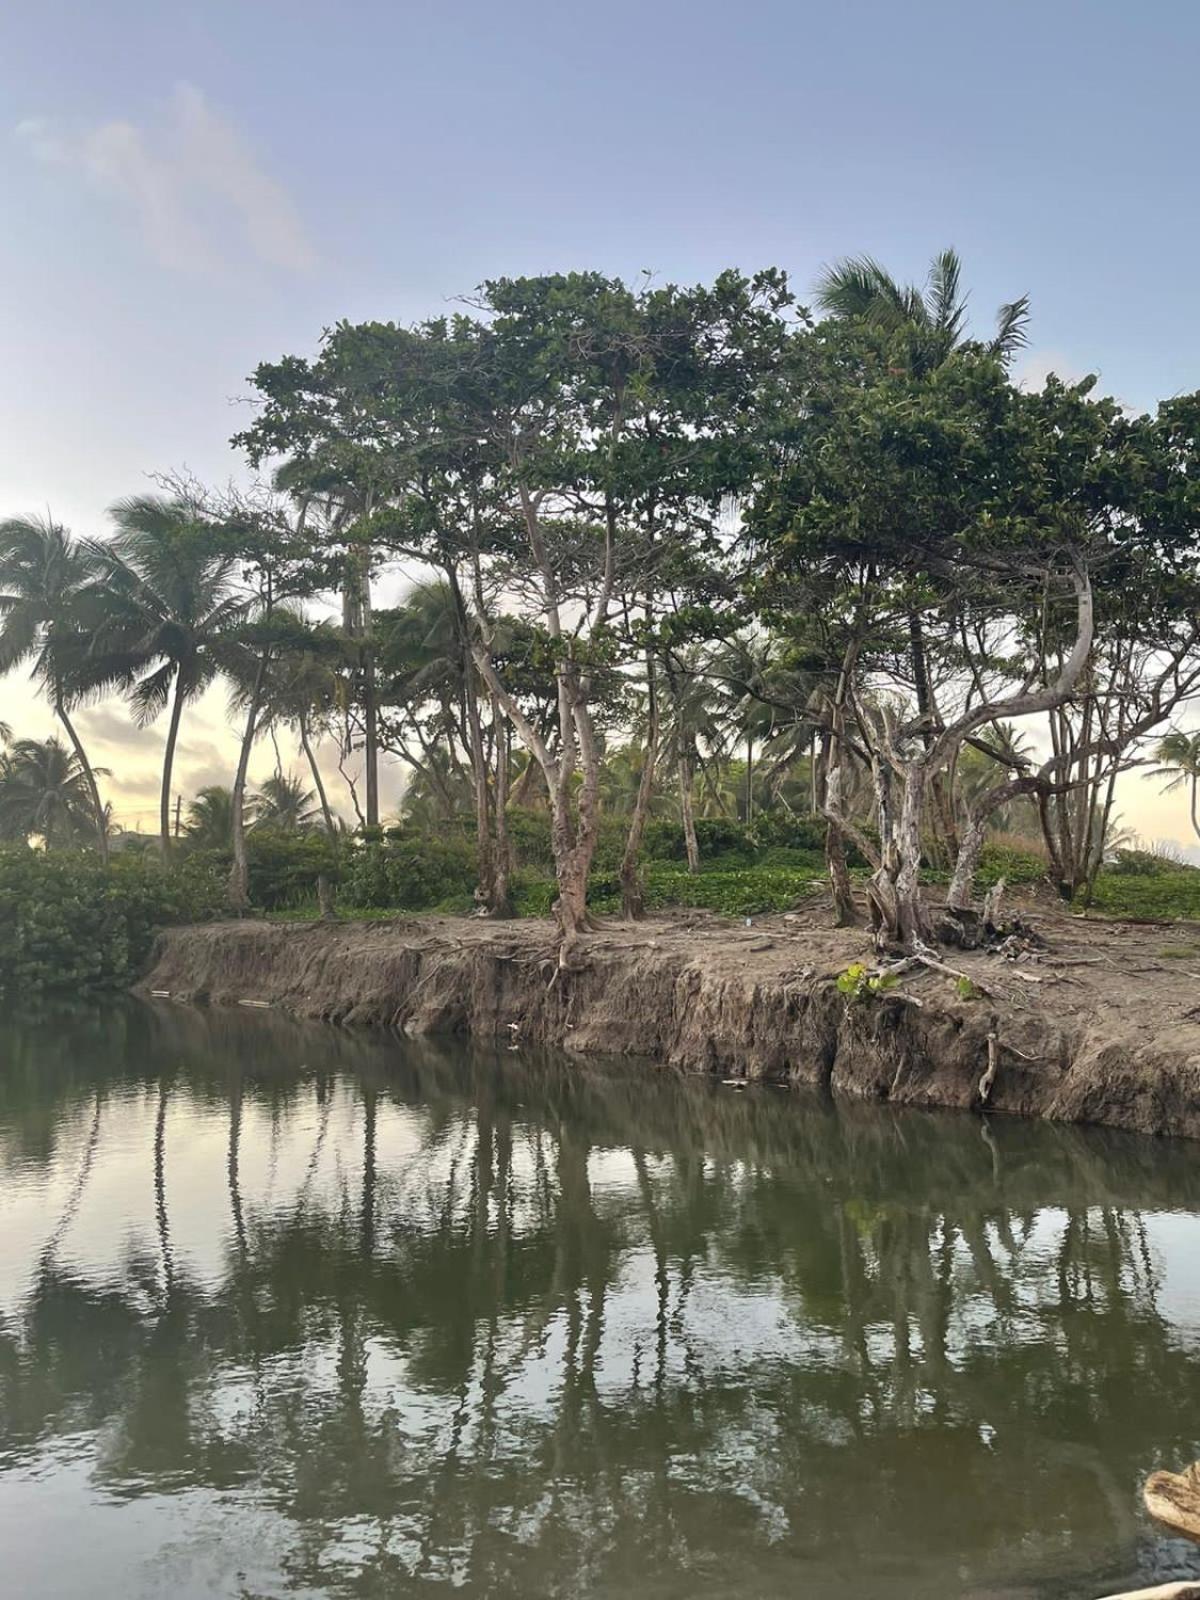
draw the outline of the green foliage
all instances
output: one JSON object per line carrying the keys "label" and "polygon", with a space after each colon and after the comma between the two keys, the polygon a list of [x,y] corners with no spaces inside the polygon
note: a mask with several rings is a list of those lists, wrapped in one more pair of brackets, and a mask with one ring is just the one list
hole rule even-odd
{"label": "green foliage", "polygon": [[1039,883],[1046,877],[1047,865],[1045,858],[1034,850],[1021,850],[1013,846],[988,843],[982,850],[975,880],[978,887],[991,887],[1002,878],[1010,885]]}
{"label": "green foliage", "polygon": [[474,841],[462,836],[435,837],[401,832],[391,838],[354,845],[346,860],[340,898],[348,906],[421,910],[452,901],[469,908],[476,881],[476,862]]}
{"label": "green foliage", "polygon": [[856,962],[847,967],[836,979],[836,989],[850,1002],[859,1002],[887,992],[897,986],[898,978],[893,974],[872,974],[864,963]]}
{"label": "green foliage", "polygon": [[17,846],[0,849],[0,995],[25,998],[49,991],[79,993],[98,988],[126,986],[135,980],[147,959],[156,930],[166,925],[204,920],[219,914],[224,902],[224,880],[210,860],[197,856],[166,870],[154,856],[118,856],[106,870],[97,856],[82,853],[40,852]]}
{"label": "green foliage", "polygon": [[1200,870],[1158,860],[1155,872],[1144,871],[1139,863],[1136,870],[1114,870],[1101,872],[1097,880],[1091,902],[1092,909],[1108,916],[1141,920],[1200,920]]}
{"label": "green foliage", "polygon": [[1128,847],[1116,850],[1112,861],[1107,864],[1106,871],[1110,874],[1121,877],[1153,877],[1185,874],[1196,871],[1185,862],[1175,860],[1159,852],[1143,848]]}

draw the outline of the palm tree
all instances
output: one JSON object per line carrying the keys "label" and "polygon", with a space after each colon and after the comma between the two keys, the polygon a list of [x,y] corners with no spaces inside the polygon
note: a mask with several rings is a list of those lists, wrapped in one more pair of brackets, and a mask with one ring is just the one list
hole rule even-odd
{"label": "palm tree", "polygon": [[236,564],[214,542],[214,528],[187,500],[138,495],[117,503],[111,513],[119,531],[110,544],[96,542],[88,546],[101,571],[94,585],[99,614],[90,657],[92,678],[128,691],[138,726],[146,726],[171,705],[164,755],[160,802],[160,838],[164,858],[171,854],[170,805],[172,771],[183,707],[206,688],[218,670],[219,642],[246,617],[249,601],[236,587]]}
{"label": "palm tree", "polygon": [[40,837],[48,848],[75,846],[96,828],[93,793],[94,773],[90,777],[79,757],[53,736],[43,741],[24,739],[16,742],[0,756],[0,837],[12,840]]}
{"label": "palm tree", "polygon": [[1189,792],[1191,824],[1195,833],[1200,839],[1200,732],[1191,735],[1180,732],[1172,732],[1157,745],[1156,756],[1161,765],[1151,775],[1167,778],[1163,792],[1172,792],[1186,785]]}
{"label": "palm tree", "polygon": [[185,829],[188,840],[199,848],[210,849],[228,849],[231,843],[232,829],[232,792],[221,784],[203,787],[189,804]]}
{"label": "palm tree", "polygon": [[[337,670],[343,659],[343,641],[333,629],[323,624],[309,627],[283,640],[268,663],[257,727],[265,733],[282,726],[294,730],[308,766],[327,832],[334,837],[339,826],[330,806],[312,741],[330,731],[342,697],[342,680]],[[254,686],[248,673],[226,664],[225,669],[233,681],[232,708],[245,710]],[[297,618],[297,629],[304,619]]]}
{"label": "palm tree", "polygon": [[317,816],[315,791],[306,788],[301,779],[293,775],[275,774],[264,782],[256,800],[253,827],[268,827],[289,832],[311,831]]}
{"label": "palm tree", "polygon": [[[961,262],[956,252],[947,248],[933,259],[925,288],[901,284],[879,263],[869,256],[848,258],[827,269],[815,288],[818,306],[836,318],[869,322],[890,331],[905,330],[915,335],[917,353],[923,366],[936,366],[965,341],[967,302],[961,287]],[[985,348],[1006,363],[1026,344],[1029,315],[1029,297],[1025,295],[998,308],[995,333]]]}
{"label": "palm tree", "polygon": [[79,610],[97,571],[94,555],[50,517],[11,518],[0,524],[0,671],[7,671],[32,658],[33,675],[46,691],[53,710],[68,737],[89,796],[92,826],[102,858],[108,859],[106,815],[94,773],[68,710],[84,685],[78,671],[87,641]]}

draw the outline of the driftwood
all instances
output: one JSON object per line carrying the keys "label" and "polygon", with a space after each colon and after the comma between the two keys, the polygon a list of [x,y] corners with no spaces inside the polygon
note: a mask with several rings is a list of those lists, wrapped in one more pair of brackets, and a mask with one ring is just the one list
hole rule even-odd
{"label": "driftwood", "polygon": [[1161,1471],[1153,1473],[1147,1480],[1143,1490],[1143,1499],[1147,1510],[1153,1519],[1173,1533],[1200,1542],[1200,1461],[1180,1473]]}
{"label": "driftwood", "polygon": [[1192,1581],[1182,1581],[1105,1596],[1101,1600],[1200,1600],[1200,1583]]}

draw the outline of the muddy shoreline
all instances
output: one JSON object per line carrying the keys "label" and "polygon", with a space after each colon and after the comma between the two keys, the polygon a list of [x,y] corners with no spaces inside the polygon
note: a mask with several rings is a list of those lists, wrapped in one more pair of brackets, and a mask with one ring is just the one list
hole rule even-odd
{"label": "muddy shoreline", "polygon": [[[1200,1139],[1200,936],[1192,960],[1178,930],[1081,921],[1051,909],[1037,915],[1046,949],[1019,964],[978,953],[952,958],[978,989],[963,999],[952,980],[931,972],[912,973],[893,993],[849,1003],[836,987],[837,974],[868,953],[862,930],[830,930],[813,917],[765,917],[749,928],[705,915],[605,927],[589,940],[587,969],[555,983],[550,924],[425,917],[323,925],[242,921],[168,930],[160,938],[141,990],[203,1005],[266,1004],[312,1020],[390,1026],[412,1034],[460,1034],[587,1053],[637,1056],[688,1072],[821,1087],[860,1098],[913,1106],[980,1109],[1101,1125]],[[992,1035],[995,1074],[981,1092]]]}

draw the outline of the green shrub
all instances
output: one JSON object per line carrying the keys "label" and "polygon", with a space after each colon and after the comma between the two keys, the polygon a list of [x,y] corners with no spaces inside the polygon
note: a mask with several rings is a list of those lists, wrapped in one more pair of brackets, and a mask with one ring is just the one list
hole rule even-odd
{"label": "green shrub", "polygon": [[1185,874],[1196,870],[1187,864],[1155,851],[1141,848],[1121,848],[1116,851],[1112,860],[1105,867],[1106,873],[1121,876],[1154,877],[1160,875]]}
{"label": "green shrub", "polygon": [[0,849],[0,992],[7,998],[32,996],[57,989],[76,993],[131,984],[147,960],[156,930],[170,924],[203,920],[218,915],[224,902],[225,880],[210,862],[193,856],[166,870],[155,855],[117,856],[107,869],[91,854],[41,852],[15,847]]}
{"label": "green shrub", "polygon": [[1139,870],[1104,870],[1098,877],[1092,897],[1092,908],[1109,916],[1153,920],[1200,920],[1200,870],[1172,864],[1152,874]]}
{"label": "green shrub", "polygon": [[264,828],[252,829],[247,835],[248,891],[252,906],[267,910],[286,908],[316,897],[318,877],[324,876],[336,884],[343,869],[344,846],[324,832],[299,832]]}
{"label": "green shrub", "polygon": [[1035,849],[1023,850],[1013,846],[988,843],[983,847],[976,875],[976,884],[981,887],[991,887],[1003,877],[1008,884],[1027,884],[1041,882],[1047,875],[1047,861]]}
{"label": "green shrub", "polygon": [[343,904],[354,907],[393,907],[397,909],[425,909],[444,902],[470,900],[477,882],[475,845],[471,839],[453,835],[441,837],[402,833],[395,837],[353,845],[344,859],[340,895]]}

